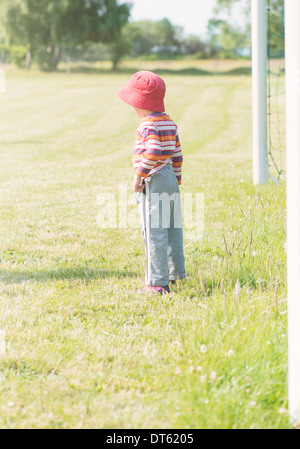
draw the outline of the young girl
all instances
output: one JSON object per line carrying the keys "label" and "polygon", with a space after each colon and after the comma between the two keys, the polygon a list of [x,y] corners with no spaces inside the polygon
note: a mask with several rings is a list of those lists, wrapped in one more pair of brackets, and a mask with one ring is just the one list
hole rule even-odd
{"label": "young girl", "polygon": [[182,220],[180,194],[181,175],[183,158],[176,125],[165,112],[164,101],[166,86],[161,77],[149,71],[140,71],[133,75],[126,86],[118,92],[119,97],[133,108],[141,120],[137,133],[133,162],[135,173],[133,188],[139,208],[140,223],[146,246],[147,267],[145,279],[146,286],[141,291],[162,294],[170,293],[169,283],[186,277],[183,247]]}

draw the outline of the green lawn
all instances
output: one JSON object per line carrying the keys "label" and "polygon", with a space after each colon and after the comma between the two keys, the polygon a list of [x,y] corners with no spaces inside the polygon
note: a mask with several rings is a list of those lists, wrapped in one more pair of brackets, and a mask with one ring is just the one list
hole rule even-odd
{"label": "green lawn", "polygon": [[[204,193],[204,234],[201,240],[185,239],[187,279],[176,286],[168,297],[145,297],[138,293],[144,282],[145,257],[143,241],[138,227],[99,229],[97,197],[105,192],[118,198],[119,186],[128,186],[128,197],[131,198],[132,167],[131,159],[138,119],[128,106],[118,99],[117,92],[129,78],[129,69],[115,74],[110,72],[45,74],[34,71],[30,73],[9,68],[7,72],[7,93],[0,96],[0,192],[1,196],[0,275],[0,428],[290,428],[287,410],[287,362],[285,226],[285,183],[252,187],[251,77],[238,71],[220,76],[197,76],[201,71],[163,74],[167,87],[166,110],[177,123],[184,153],[182,195]],[[135,205],[128,205],[131,216],[137,216]]]}

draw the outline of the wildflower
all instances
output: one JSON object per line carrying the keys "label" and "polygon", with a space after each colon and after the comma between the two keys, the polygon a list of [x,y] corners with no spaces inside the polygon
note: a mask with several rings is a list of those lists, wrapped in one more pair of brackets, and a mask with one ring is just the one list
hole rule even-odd
{"label": "wildflower", "polygon": [[255,249],[252,253],[252,256],[255,257],[256,257],[257,253],[257,252]]}
{"label": "wildflower", "polygon": [[189,372],[192,373],[194,372],[194,366],[190,366],[189,368]]}
{"label": "wildflower", "polygon": [[287,414],[288,412],[288,410],[286,408],[282,407],[278,410],[279,414]]}
{"label": "wildflower", "polygon": [[202,367],[201,366],[197,366],[197,368],[196,368],[198,372],[202,371]]}
{"label": "wildflower", "polygon": [[207,351],[207,349],[206,345],[202,344],[200,347],[200,352],[202,353],[206,353]]}
{"label": "wildflower", "polygon": [[229,358],[233,356],[234,355],[234,351],[231,349],[226,353],[224,354],[228,356],[226,357],[230,357]]}
{"label": "wildflower", "polygon": [[177,375],[181,375],[181,371],[180,367],[177,367],[175,370],[175,374]]}
{"label": "wildflower", "polygon": [[235,297],[238,298],[239,298],[241,291],[241,289],[240,285],[239,280],[237,280],[235,286]]}
{"label": "wildflower", "polygon": [[250,401],[248,405],[250,405],[248,406],[252,408],[255,407],[257,403],[255,402],[257,401]]}
{"label": "wildflower", "polygon": [[206,375],[201,375],[199,379],[201,383],[204,383],[206,380]]}
{"label": "wildflower", "polygon": [[217,373],[214,371],[212,371],[210,375],[210,380],[215,380],[217,377]]}

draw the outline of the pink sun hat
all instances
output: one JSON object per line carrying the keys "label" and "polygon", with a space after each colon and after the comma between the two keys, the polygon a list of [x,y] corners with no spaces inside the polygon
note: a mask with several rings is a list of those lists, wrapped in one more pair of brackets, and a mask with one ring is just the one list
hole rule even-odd
{"label": "pink sun hat", "polygon": [[132,76],[127,84],[118,93],[119,98],[129,105],[139,108],[149,110],[156,112],[165,112],[164,100],[166,89],[163,79],[154,73],[149,71],[139,71]]}

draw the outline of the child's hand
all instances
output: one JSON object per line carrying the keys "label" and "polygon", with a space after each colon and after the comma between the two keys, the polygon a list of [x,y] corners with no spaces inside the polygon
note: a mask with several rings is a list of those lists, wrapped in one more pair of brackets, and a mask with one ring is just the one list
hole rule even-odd
{"label": "child's hand", "polygon": [[142,178],[140,176],[136,175],[135,176],[133,182],[133,190],[136,192],[142,192],[144,190],[145,186],[145,185],[142,184]]}

